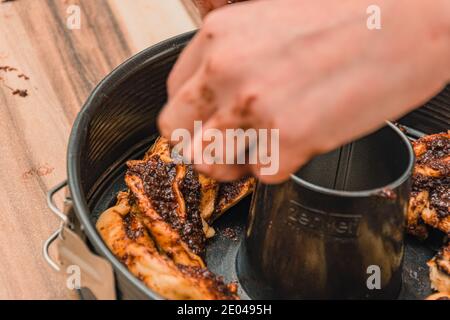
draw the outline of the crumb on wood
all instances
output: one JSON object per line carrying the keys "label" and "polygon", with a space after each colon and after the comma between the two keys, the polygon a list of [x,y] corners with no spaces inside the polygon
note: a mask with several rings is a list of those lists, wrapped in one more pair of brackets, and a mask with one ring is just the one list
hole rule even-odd
{"label": "crumb on wood", "polygon": [[12,67],[7,65],[3,66],[0,66],[0,71],[8,72],[17,71],[18,71],[17,68]]}
{"label": "crumb on wood", "polygon": [[27,97],[28,95],[28,90],[24,89],[26,90],[18,89],[14,89],[12,93],[13,95],[17,95],[21,97]]}
{"label": "crumb on wood", "polygon": [[[5,78],[0,77],[0,81],[2,81],[4,86],[10,90],[11,90],[12,94],[15,95],[22,97],[26,97],[30,94],[28,94],[28,90],[24,89],[16,89],[12,88],[3,82]],[[4,66],[0,66],[0,71],[7,72],[20,72],[17,68],[6,65],[2,65]],[[29,80],[30,78],[26,75],[23,73],[21,73],[17,75],[17,77],[25,80]]]}
{"label": "crumb on wood", "polygon": [[34,167],[23,173],[23,178],[27,179],[35,176],[40,177],[46,176],[50,174],[54,171],[54,168],[48,165],[49,164],[45,164],[35,167]]}
{"label": "crumb on wood", "polygon": [[26,75],[22,73],[18,75],[18,78],[23,78],[25,80],[29,80],[30,78]]}

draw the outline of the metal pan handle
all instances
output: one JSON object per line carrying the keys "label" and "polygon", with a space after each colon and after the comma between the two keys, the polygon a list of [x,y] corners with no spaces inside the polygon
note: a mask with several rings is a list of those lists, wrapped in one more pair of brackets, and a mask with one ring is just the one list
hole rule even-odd
{"label": "metal pan handle", "polygon": [[69,220],[67,216],[57,207],[54,200],[54,196],[60,191],[67,186],[67,180],[60,183],[50,190],[48,191],[47,196],[47,204],[50,209],[57,217],[61,219],[61,224],[58,230],[51,234],[51,236],[44,242],[43,247],[43,256],[45,260],[55,271],[60,272],[61,269],[58,263],[54,261],[49,252],[52,244],[58,237],[62,236],[62,232],[65,225],[69,224]]}
{"label": "metal pan handle", "polygon": [[[92,294],[98,299],[103,300],[112,300],[116,299],[114,275],[112,266],[108,261],[93,253],[79,234],[75,232],[77,223],[71,219],[71,199],[66,194],[64,211],[59,209],[54,200],[55,195],[67,186],[67,180],[53,187],[47,194],[47,204],[50,209],[61,221],[61,226],[43,243],[43,256],[47,263],[57,272],[62,272],[65,266],[74,266],[79,268],[78,270],[83,273],[83,285],[79,282],[79,287],[75,287],[70,289],[89,289]],[[52,245],[56,246],[58,253],[58,262],[51,257],[49,252]]]}
{"label": "metal pan handle", "polygon": [[59,264],[52,259],[49,252],[51,246],[54,241],[58,238],[61,233],[62,228],[61,228],[56,231],[44,242],[43,249],[43,254],[44,258],[46,261],[55,271],[60,272],[61,268],[60,270]]}
{"label": "metal pan handle", "polygon": [[55,215],[61,219],[64,224],[68,224],[69,220],[67,216],[59,209],[55,203],[54,198],[55,195],[60,191],[67,186],[67,180],[65,180],[54,187],[50,190],[48,191],[47,196],[47,204],[50,209]]}

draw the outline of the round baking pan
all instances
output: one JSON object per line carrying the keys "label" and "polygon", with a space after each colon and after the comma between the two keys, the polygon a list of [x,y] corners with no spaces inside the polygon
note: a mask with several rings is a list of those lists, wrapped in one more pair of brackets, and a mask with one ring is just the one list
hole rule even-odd
{"label": "round baking pan", "polygon": [[[124,299],[160,299],[160,296],[148,288],[138,279],[112,254],[96,231],[95,223],[100,213],[114,204],[117,192],[126,189],[123,178],[126,169],[125,162],[131,159],[139,159],[158,136],[156,124],[157,116],[166,101],[166,79],[179,54],[192,37],[194,33],[187,33],[168,40],[139,53],[118,67],[98,85],[88,99],[78,116],[71,132],[68,150],[68,184],[76,216],[81,224],[89,245],[94,252],[108,260],[113,267],[116,279],[117,297]],[[225,281],[236,281],[236,256],[244,231],[251,200],[246,199],[232,209],[214,224],[218,234],[213,239],[209,240],[205,259],[210,270],[225,277]],[[421,299],[431,293],[426,262],[435,253],[430,247],[407,237],[403,271],[403,287],[400,298]],[[239,293],[242,299],[249,298],[240,285]]]}
{"label": "round baking pan", "polygon": [[116,259],[104,243],[95,228],[95,221],[101,211],[114,203],[116,192],[123,189],[123,176],[126,161],[133,158],[139,158],[151,144],[157,135],[156,118],[166,99],[166,78],[180,52],[194,34],[190,33],[163,42],[142,52],[120,65],[95,88],[76,119],[70,137],[67,162],[68,174],[68,183],[76,215],[83,227],[86,235],[95,252],[110,261],[115,271],[117,287],[119,291],[119,297],[131,299],[160,299],[159,295],[146,287],[142,282],[132,275],[122,263]]}

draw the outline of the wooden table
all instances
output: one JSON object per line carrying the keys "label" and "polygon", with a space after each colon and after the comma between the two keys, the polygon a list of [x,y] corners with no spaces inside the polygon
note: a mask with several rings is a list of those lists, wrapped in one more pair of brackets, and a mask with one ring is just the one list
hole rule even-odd
{"label": "wooden table", "polygon": [[[74,294],[66,289],[64,277],[53,272],[42,259],[41,249],[43,242],[58,226],[58,222],[46,207],[45,196],[48,189],[66,178],[66,148],[72,124],[83,103],[95,85],[116,66],[135,53],[159,41],[195,28],[198,18],[186,1],[174,0],[18,0],[4,3],[0,0],[0,214],[0,299],[56,299],[75,298]],[[67,20],[74,12],[67,9],[75,3],[81,10],[81,29],[68,29]]]}

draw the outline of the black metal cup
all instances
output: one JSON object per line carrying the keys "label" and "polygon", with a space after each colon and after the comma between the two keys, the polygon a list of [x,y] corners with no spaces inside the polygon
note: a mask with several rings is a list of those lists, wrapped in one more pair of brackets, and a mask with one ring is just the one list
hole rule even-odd
{"label": "black metal cup", "polygon": [[238,253],[237,264],[238,275],[244,289],[253,299],[372,299],[376,298],[391,299],[398,296],[401,286],[401,271],[404,249],[404,228],[410,189],[411,175],[414,163],[414,153],[406,136],[389,122],[385,127],[372,134],[327,154],[315,158],[288,181],[279,185],[269,185],[259,184],[254,196],[245,238]]}

